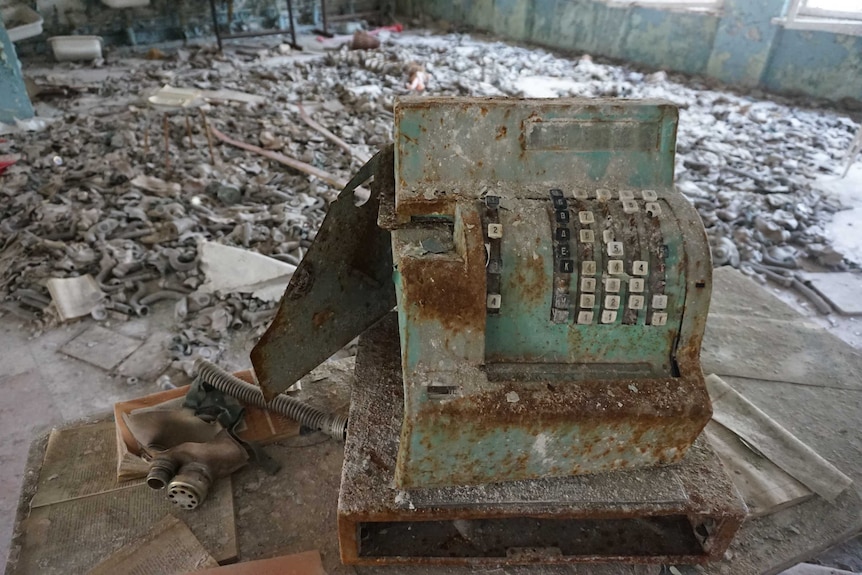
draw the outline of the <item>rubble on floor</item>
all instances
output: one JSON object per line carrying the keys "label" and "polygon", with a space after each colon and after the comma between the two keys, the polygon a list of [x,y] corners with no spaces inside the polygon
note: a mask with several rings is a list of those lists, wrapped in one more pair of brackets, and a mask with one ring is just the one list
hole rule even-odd
{"label": "rubble on floor", "polygon": [[[243,294],[212,295],[201,290],[206,275],[201,271],[199,246],[214,242],[255,252],[295,265],[303,257],[338,190],[322,178],[291,171],[257,154],[219,144],[211,157],[207,125],[236,139],[298,160],[346,181],[369,156],[391,139],[393,99],[420,90],[435,95],[664,98],[681,106],[677,162],[678,186],[700,211],[713,246],[716,265],[743,266],[749,273],[782,275],[811,261],[816,269],[848,269],[848,262],[830,244],[823,226],[842,206],[810,185],[819,176],[842,172],[842,158],[858,126],[836,111],[799,108],[788,100],[718,91],[694,80],[599,63],[587,56],[572,60],[543,51],[456,35],[380,35],[380,50],[338,50],[319,57],[284,58],[278,47],[218,53],[211,47],[181,48],[157,60],[118,60],[113,66],[128,65],[127,73],[109,74],[95,87],[76,81],[77,91],[51,103],[62,111],[40,131],[17,131],[0,140],[0,154],[20,157],[0,178],[0,289],[6,294],[5,311],[48,325],[56,320],[45,285],[49,278],[92,276],[105,298],[92,317],[117,320],[147,313],[150,304],[165,300],[175,301],[178,333],[171,353],[181,362],[200,347],[217,349],[227,331],[249,325],[261,329],[274,312],[274,303]],[[146,100],[166,84],[210,94],[229,94],[202,105],[203,115],[194,110],[164,115]],[[302,120],[303,112],[351,146],[353,155]],[[95,91],[101,105],[82,112],[77,99]],[[56,73],[84,70],[80,64],[58,64]],[[50,73],[39,82],[50,85]]]}

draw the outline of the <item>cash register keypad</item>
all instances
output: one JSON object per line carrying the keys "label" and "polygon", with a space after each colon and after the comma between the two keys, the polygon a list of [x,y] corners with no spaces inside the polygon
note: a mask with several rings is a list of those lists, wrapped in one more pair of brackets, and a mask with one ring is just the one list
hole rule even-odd
{"label": "cash register keypad", "polygon": [[557,323],[573,323],[579,325],[638,325],[663,326],[667,324],[668,295],[664,294],[666,249],[655,249],[656,245],[662,243],[659,217],[661,213],[658,193],[653,190],[615,190],[600,188],[592,190],[579,189],[567,192],[556,189],[551,193],[553,208],[555,292],[551,313],[551,319]]}

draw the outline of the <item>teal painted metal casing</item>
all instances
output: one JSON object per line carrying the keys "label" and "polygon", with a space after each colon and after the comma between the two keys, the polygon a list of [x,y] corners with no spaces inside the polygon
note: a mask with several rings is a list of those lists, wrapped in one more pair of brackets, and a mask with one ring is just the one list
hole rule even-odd
{"label": "teal painted metal casing", "polygon": [[14,45],[10,40],[0,15],[0,122],[8,124],[14,124],[15,120],[23,120],[33,117],[34,113],[24,82],[20,64]]}
{"label": "teal painted metal casing", "polygon": [[529,100],[421,98],[396,103],[395,184],[395,228],[392,237],[406,407],[394,480],[402,488],[474,484],[608,471],[678,461],[712,414],[698,359],[710,294],[711,264],[703,226],[694,208],[672,187],[677,109],[666,102],[606,100]]}

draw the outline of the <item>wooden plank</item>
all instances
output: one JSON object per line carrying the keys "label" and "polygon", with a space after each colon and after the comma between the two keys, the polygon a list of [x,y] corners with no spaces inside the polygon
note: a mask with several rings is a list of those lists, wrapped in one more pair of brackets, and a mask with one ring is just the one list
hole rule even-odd
{"label": "wooden plank", "polygon": [[811,498],[814,494],[802,484],[766,458],[759,455],[749,448],[731,431],[715,421],[710,421],[707,425],[705,432],[713,448],[727,470],[733,482],[749,508],[748,518],[760,517],[803,502]]}
{"label": "wooden plank", "polygon": [[185,523],[172,516],[167,516],[152,527],[145,535],[122,548],[88,572],[88,575],[116,575],[122,573],[138,575],[172,575],[183,572],[218,567],[218,563],[206,550]]}
{"label": "wooden plank", "polygon": [[113,432],[114,426],[111,421],[97,423],[62,429],[55,429],[50,434],[36,492],[30,506],[35,508],[60,502],[117,490],[121,490],[141,484],[142,480],[119,481],[113,472],[112,462],[114,450]]}
{"label": "wooden plank", "polygon": [[239,563],[210,569],[206,569],[196,572],[202,575],[326,575],[322,565],[320,554],[317,550],[307,552],[248,562]]}

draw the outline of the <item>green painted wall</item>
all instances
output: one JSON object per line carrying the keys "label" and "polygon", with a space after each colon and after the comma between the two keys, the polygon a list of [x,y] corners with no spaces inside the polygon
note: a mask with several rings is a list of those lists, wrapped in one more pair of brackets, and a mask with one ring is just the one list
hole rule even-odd
{"label": "green painted wall", "polygon": [[399,14],[411,17],[425,16],[460,26],[491,32],[508,39],[533,43],[552,48],[619,59],[654,68],[709,76],[730,84],[752,87],[759,86],[774,92],[806,95],[834,100],[845,98],[862,99],[862,36],[788,30],[772,22],[784,13],[786,0],[727,0],[719,13],[694,13],[638,7],[612,7],[602,0],[397,0],[396,5]]}

